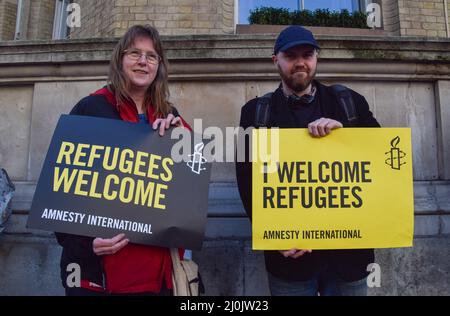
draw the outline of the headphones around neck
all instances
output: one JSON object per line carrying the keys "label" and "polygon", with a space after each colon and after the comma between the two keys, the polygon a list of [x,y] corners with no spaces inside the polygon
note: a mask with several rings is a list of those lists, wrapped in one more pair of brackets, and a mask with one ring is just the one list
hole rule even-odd
{"label": "headphones around neck", "polygon": [[288,102],[293,105],[304,104],[310,104],[314,101],[315,97],[315,95],[306,94],[302,96],[298,96],[295,94],[291,94],[288,98]]}

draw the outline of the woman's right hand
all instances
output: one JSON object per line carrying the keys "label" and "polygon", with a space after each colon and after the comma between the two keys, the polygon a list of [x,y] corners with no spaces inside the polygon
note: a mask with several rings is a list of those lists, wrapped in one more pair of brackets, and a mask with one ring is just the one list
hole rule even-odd
{"label": "woman's right hand", "polygon": [[93,244],[93,250],[95,254],[99,256],[104,255],[109,255],[114,254],[120,250],[128,244],[129,240],[125,238],[125,234],[122,233],[110,239],[96,238],[94,239]]}

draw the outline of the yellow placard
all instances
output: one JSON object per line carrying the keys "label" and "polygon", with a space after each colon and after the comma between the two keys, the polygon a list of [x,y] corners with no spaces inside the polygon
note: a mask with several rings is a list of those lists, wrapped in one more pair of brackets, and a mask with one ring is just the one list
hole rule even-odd
{"label": "yellow placard", "polygon": [[408,247],[412,247],[414,212],[411,136],[411,130],[407,128],[342,128],[334,131],[326,137],[316,138],[310,136],[307,129],[257,129],[253,130],[252,153],[253,185],[252,193],[253,203],[252,237],[254,250],[319,249],[342,249]]}

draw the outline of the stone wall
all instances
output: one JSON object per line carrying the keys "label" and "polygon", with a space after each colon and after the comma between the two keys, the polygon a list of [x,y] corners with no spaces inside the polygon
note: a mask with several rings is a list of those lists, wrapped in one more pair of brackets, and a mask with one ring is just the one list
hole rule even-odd
{"label": "stone wall", "polygon": [[121,24],[116,22],[115,23],[116,16],[121,10],[115,8],[115,1],[107,0],[99,0],[95,1],[89,0],[79,0],[76,2],[80,5],[81,13],[81,26],[76,28],[71,29],[70,37],[73,38],[107,37],[113,37],[115,28]]}
{"label": "stone wall", "polygon": [[[230,34],[234,32],[234,1],[230,0],[170,0],[162,2],[157,0],[131,0],[99,1],[95,4],[89,1],[81,0],[82,10],[87,22],[82,26],[81,30],[74,29],[72,38],[111,36],[121,36],[131,25],[148,23],[159,29],[162,35],[206,34]],[[389,35],[440,37],[446,37],[444,6],[443,0],[400,0],[396,1],[380,0],[382,5],[383,27]],[[113,19],[111,20],[104,12],[112,12]],[[105,17],[109,22],[105,23]],[[104,11],[98,8],[103,7]]]}
{"label": "stone wall", "polygon": [[[162,35],[228,34],[235,33],[234,17],[235,13],[234,0],[101,0],[95,1],[79,0],[81,11],[81,27],[75,27],[71,29],[70,38],[87,38],[118,37],[124,34],[129,27],[136,24],[149,24],[157,28]],[[396,1],[386,0],[372,0],[382,5],[383,27],[387,35],[400,36],[447,37],[443,0],[400,0]],[[23,31],[19,39],[48,39],[52,38],[55,0],[25,0],[23,4],[22,26]],[[17,0],[0,0],[0,40],[13,40],[17,7]],[[448,10],[450,16],[450,4]]]}
{"label": "stone wall", "polygon": [[234,33],[234,0],[169,0],[165,1],[155,0],[108,0],[94,1],[80,0],[82,15],[82,27],[73,29],[71,38],[122,36],[130,26],[138,24],[149,24],[157,28],[162,35],[209,34]]}
{"label": "stone wall", "polygon": [[115,36],[122,36],[130,26],[137,24],[148,23],[154,26],[164,35],[208,34],[232,34],[234,31],[234,0],[170,0],[166,1],[150,0],[116,0],[116,8],[123,8],[123,12],[122,18],[117,17],[115,22],[121,22],[120,26],[115,29]]}
{"label": "stone wall", "polygon": [[15,27],[16,17],[17,6],[16,1],[8,0],[0,0],[0,41],[5,40],[14,40]]}
{"label": "stone wall", "polygon": [[[415,238],[413,248],[393,249],[379,249],[375,251],[375,261],[379,264],[381,272],[381,282],[380,287],[369,288],[368,295],[373,296],[399,295],[404,296],[423,295],[448,296],[450,292],[449,280],[450,276],[450,267],[446,258],[450,257],[450,238],[433,237],[435,238]],[[65,295],[59,275],[59,260],[61,253],[61,248],[53,238],[0,235],[0,279],[2,283],[0,290],[0,296],[27,295],[38,296],[57,295]],[[269,295],[268,282],[264,267],[264,260],[262,252],[251,251],[251,240],[247,237],[240,238],[205,241],[201,252],[194,252],[193,259],[198,263],[207,296],[264,296]]]}
{"label": "stone wall", "polygon": [[447,37],[445,21],[445,17],[444,4],[443,0],[398,0],[400,27],[400,35],[405,36],[415,36],[438,37]]}

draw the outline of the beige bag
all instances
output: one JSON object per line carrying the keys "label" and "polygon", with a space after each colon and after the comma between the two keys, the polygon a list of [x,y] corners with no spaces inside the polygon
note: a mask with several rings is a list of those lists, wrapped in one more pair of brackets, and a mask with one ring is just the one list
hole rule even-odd
{"label": "beige bag", "polygon": [[173,288],[173,292],[174,296],[199,296],[199,283],[200,281],[198,271],[198,265],[194,261],[190,260],[180,260],[179,253],[177,248],[170,248],[173,269],[172,274]]}

